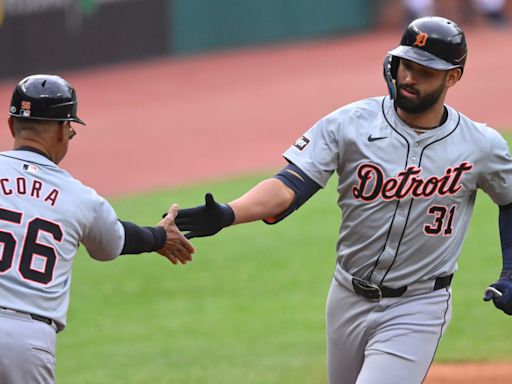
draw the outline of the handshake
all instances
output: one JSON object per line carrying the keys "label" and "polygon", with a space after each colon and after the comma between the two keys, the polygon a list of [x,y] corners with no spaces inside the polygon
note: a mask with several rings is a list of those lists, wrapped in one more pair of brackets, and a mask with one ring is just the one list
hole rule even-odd
{"label": "handshake", "polygon": [[177,227],[182,231],[189,232],[184,235],[188,239],[196,237],[201,237],[210,236],[215,234],[225,227],[230,226],[234,221],[234,213],[232,208],[227,204],[218,204],[214,199],[211,193],[205,194],[205,204],[197,207],[180,210],[175,220]]}

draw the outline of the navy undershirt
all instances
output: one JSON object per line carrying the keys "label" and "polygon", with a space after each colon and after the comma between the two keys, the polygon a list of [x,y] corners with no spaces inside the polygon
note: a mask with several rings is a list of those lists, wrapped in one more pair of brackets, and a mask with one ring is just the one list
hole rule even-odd
{"label": "navy undershirt", "polygon": [[142,227],[130,222],[120,220],[125,230],[125,240],[121,254],[139,254],[145,252],[150,252],[159,250],[164,246],[167,239],[167,235],[165,229],[162,227]]}

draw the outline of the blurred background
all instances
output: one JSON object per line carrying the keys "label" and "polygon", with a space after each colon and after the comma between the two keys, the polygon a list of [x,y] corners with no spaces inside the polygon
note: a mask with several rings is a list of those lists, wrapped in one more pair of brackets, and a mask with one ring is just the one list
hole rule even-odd
{"label": "blurred background", "polygon": [[3,53],[0,63],[0,78],[16,77],[35,72],[51,72],[158,57],[191,55],[214,50],[223,50],[285,41],[290,42],[351,34],[383,28],[402,27],[411,18],[425,14],[437,14],[452,18],[462,25],[487,22],[500,26],[506,22],[506,16],[511,15],[512,5],[503,0],[408,0],[156,0],[0,0],[0,43]]}
{"label": "blurred background", "polygon": [[[111,200],[121,218],[152,226],[174,200],[184,207],[199,204],[208,190],[220,201],[230,201],[284,164],[280,154],[320,117],[353,100],[386,94],[381,65],[387,51],[395,47],[408,20],[430,13],[451,18],[464,28],[470,50],[462,81],[448,93],[448,103],[471,118],[504,131],[509,141],[512,124],[510,105],[512,54],[511,1],[501,0],[0,0],[0,124],[0,151],[12,148],[12,140],[5,121],[13,87],[22,77],[35,73],[58,73],[76,88],[79,100],[78,115],[88,123],[80,127],[61,166]],[[74,269],[68,329],[58,337],[58,381],[62,383],[163,383],[325,384],[324,304],[335,260],[334,249],[340,217],[336,205],[336,179],[330,185],[282,224],[271,227],[258,223],[232,228],[213,238],[198,239],[196,260],[185,268],[173,268],[153,256],[124,258],[105,264],[92,262],[81,247]],[[499,275],[500,259],[496,205],[479,197],[454,290],[454,318],[435,361],[505,360],[505,373],[486,382],[465,368],[474,377],[457,381],[449,371],[446,380],[427,383],[510,383],[512,359],[510,319],[481,300],[483,289]]]}

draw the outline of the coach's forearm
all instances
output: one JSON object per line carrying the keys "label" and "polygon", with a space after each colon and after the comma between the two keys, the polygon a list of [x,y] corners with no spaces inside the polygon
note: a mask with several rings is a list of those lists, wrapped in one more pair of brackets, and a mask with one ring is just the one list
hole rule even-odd
{"label": "coach's forearm", "polygon": [[265,219],[271,217],[275,217],[288,208],[294,200],[295,196],[294,192],[278,179],[272,178],[263,181],[239,198],[229,203],[235,214],[235,220],[233,224],[237,224]]}

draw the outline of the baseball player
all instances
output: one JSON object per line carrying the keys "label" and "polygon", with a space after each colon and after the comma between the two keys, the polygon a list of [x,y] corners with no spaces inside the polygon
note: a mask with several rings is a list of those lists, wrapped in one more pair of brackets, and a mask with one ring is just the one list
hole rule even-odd
{"label": "baseball player", "polygon": [[499,222],[503,253],[503,274],[487,291],[485,298],[510,315],[512,310],[512,159],[506,142],[495,130],[474,121],[444,103],[448,90],[459,82],[464,72],[467,52],[464,33],[453,21],[439,17],[425,17],[413,21],[406,29],[398,46],[387,54],[384,64],[384,76],[389,89],[389,96],[365,99],[342,107],[321,119],[292,145],[283,155],[288,164],[272,178],[265,180],[229,204],[218,204],[211,194],[206,194],[204,205],[179,211],[175,222],[188,238],[213,235],[227,226],[263,219],[266,223],[277,223],[296,210],[326,183],[335,171],[338,176],[339,206],[343,214],[337,249],[337,263],[327,300],[326,319],[328,374],[330,384],[419,384],[425,379],[440,340],[451,318],[451,283],[479,187],[486,192],[500,208]]}
{"label": "baseball player", "polygon": [[0,152],[0,384],[49,384],[55,381],[55,350],[56,332],[62,331],[66,325],[72,263],[81,242],[92,258],[103,261],[113,260],[120,255],[157,251],[175,264],[190,262],[194,248],[173,223],[178,208],[174,204],[156,227],[140,227],[133,223],[119,220],[110,204],[92,189],[80,183],[58,165],[67,152],[69,141],[77,134],[70,123],[85,124],[77,115],[77,100],[75,91],[68,82],[60,77],[51,75],[35,75],[24,78],[15,88],[10,107],[9,127],[14,138],[14,150]]}

